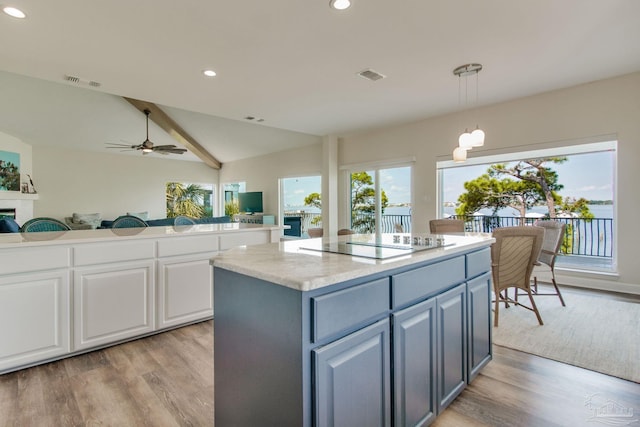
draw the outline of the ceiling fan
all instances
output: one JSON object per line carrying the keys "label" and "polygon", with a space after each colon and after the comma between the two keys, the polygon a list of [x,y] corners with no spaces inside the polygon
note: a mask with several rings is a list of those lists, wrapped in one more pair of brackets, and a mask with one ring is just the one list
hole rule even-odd
{"label": "ceiling fan", "polygon": [[188,150],[184,148],[179,148],[175,145],[163,145],[155,146],[149,139],[149,120],[150,110],[146,109],[144,111],[146,118],[146,140],[140,144],[136,145],[113,143],[107,143],[108,147],[106,148],[118,148],[122,151],[141,150],[145,154],[154,152],[166,155],[169,154],[183,154]]}

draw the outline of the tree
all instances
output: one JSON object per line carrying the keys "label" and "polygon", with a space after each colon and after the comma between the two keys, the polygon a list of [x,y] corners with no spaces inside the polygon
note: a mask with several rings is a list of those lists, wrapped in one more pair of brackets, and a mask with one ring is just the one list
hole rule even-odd
{"label": "tree", "polygon": [[[373,178],[366,172],[356,172],[351,174],[351,200],[352,222],[352,227],[358,231],[371,233],[375,231],[375,215],[376,197],[375,190],[373,186]],[[383,213],[388,204],[388,199],[385,191],[381,189],[381,213]]]}
{"label": "tree", "polygon": [[588,205],[589,201],[584,198],[580,198],[578,199],[570,197],[565,197],[559,205],[559,209],[561,213],[569,214],[573,213],[577,213],[580,218],[589,219],[593,219],[594,217],[593,213],[589,209]]}
{"label": "tree", "polygon": [[508,175],[522,181],[537,184],[546,202],[550,218],[556,218],[555,203],[560,200],[556,192],[561,190],[564,187],[558,183],[558,177],[557,173],[544,165],[550,162],[557,164],[563,163],[568,159],[565,157],[544,157],[546,158],[530,159],[524,160],[517,162],[515,166],[507,169],[506,164],[497,164],[490,167],[489,174],[495,176],[501,176]]}
{"label": "tree", "polygon": [[[318,192],[313,192],[305,197],[304,201],[304,205],[313,207],[317,208],[321,210],[321,196]],[[311,219],[311,224],[317,225],[321,222],[322,218],[319,214]]]}
{"label": "tree", "polygon": [[182,183],[172,182],[166,184],[166,201],[167,217],[175,217],[179,215],[185,215],[190,217],[199,218],[204,215],[204,197],[210,192],[196,184],[190,184],[186,185]]}
{"label": "tree", "polygon": [[470,215],[482,208],[492,208],[494,216],[498,210],[507,207],[518,209],[521,217],[525,217],[527,210],[538,205],[546,204],[550,218],[556,218],[556,205],[564,212],[578,212],[588,218],[590,214],[586,201],[571,203],[568,200],[565,204],[558,193],[563,187],[558,181],[558,173],[544,165],[550,162],[558,164],[566,161],[566,157],[549,157],[545,158],[523,160],[510,167],[506,164],[495,164],[490,166],[486,173],[475,179],[464,183],[466,193],[461,194],[458,200],[460,204],[456,210],[456,214],[463,216]]}

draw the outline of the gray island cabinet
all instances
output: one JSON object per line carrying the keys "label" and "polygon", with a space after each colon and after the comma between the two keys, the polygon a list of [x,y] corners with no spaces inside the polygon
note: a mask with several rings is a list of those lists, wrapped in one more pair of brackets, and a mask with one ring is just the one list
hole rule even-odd
{"label": "gray island cabinet", "polygon": [[384,260],[374,260],[338,254],[305,250],[299,241],[236,248],[214,258],[214,306],[215,426],[325,427],[422,426],[430,424],[491,359],[490,278],[490,235],[446,236],[451,245]]}

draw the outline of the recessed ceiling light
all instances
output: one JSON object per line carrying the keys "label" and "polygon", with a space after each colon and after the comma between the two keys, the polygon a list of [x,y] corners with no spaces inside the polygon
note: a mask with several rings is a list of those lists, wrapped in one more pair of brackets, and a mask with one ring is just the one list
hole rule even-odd
{"label": "recessed ceiling light", "polygon": [[6,6],[2,9],[5,14],[19,19],[23,19],[26,18],[26,14],[22,11],[21,10],[14,7]]}
{"label": "recessed ceiling light", "polygon": [[209,69],[207,69],[203,71],[203,74],[208,77],[214,77],[218,74],[213,70]]}
{"label": "recessed ceiling light", "polygon": [[350,0],[330,0],[330,7],[337,10],[344,10],[350,7],[351,3]]}

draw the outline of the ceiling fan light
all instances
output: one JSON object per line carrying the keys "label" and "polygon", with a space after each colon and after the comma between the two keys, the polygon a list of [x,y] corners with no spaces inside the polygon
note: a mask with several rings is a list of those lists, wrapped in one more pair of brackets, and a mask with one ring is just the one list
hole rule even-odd
{"label": "ceiling fan light", "polygon": [[480,147],[484,145],[485,136],[485,132],[477,126],[476,129],[471,132],[472,143],[472,147]]}
{"label": "ceiling fan light", "polygon": [[151,148],[142,148],[142,152],[146,153],[150,153],[153,152],[153,149]]}
{"label": "ceiling fan light", "polygon": [[467,157],[467,149],[466,149],[462,147],[458,147],[454,149],[453,154],[453,159],[455,163],[461,163],[465,161],[466,161]]}
{"label": "ceiling fan light", "polygon": [[465,132],[460,135],[459,138],[459,147],[468,150],[472,149],[473,145],[473,138],[471,134],[465,128]]}
{"label": "ceiling fan light", "polygon": [[337,10],[344,10],[350,7],[351,3],[350,0],[330,0],[330,7]]}

